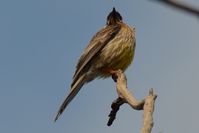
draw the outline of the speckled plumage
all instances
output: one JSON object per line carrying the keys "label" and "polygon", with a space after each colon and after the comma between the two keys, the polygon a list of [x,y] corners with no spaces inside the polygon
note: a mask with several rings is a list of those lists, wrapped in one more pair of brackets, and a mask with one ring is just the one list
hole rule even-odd
{"label": "speckled plumage", "polygon": [[78,62],[75,73],[73,77],[73,81],[71,85],[70,93],[62,104],[59,110],[55,119],[55,122],[70,102],[76,95],[84,84],[91,81],[96,78],[106,78],[112,75],[113,74],[112,72],[119,69],[125,71],[127,68],[131,63],[133,59],[135,50],[135,30],[130,28],[129,26],[122,22],[122,17],[113,7],[113,11],[108,15],[107,20],[107,25],[94,35],[86,49],[85,49]]}
{"label": "speckled plumage", "polygon": [[[134,30],[133,30],[125,24],[123,23],[118,23],[118,24],[121,28],[120,30],[114,38],[105,46],[100,55],[100,59],[95,62],[97,63],[95,63],[97,67],[96,68],[100,70],[102,68],[110,69],[115,70],[122,69],[124,72],[131,63],[133,59],[135,50],[135,34]],[[111,73],[104,73],[100,71],[100,77],[106,77],[111,76]]]}

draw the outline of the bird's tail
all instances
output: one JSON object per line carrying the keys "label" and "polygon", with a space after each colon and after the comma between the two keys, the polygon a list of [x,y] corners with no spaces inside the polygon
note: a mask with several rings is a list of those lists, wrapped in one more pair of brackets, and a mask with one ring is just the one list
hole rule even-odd
{"label": "bird's tail", "polygon": [[56,121],[65,109],[67,106],[69,104],[79,91],[86,81],[86,76],[85,74],[81,76],[72,86],[70,92],[60,107],[55,118],[54,122],[56,122]]}

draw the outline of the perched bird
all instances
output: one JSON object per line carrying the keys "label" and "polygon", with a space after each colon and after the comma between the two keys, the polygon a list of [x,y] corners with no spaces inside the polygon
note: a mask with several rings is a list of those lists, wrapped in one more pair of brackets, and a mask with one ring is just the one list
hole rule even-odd
{"label": "perched bird", "polygon": [[116,71],[120,69],[123,71],[125,71],[132,61],[134,56],[135,48],[136,44],[135,39],[135,32],[134,28],[132,29],[122,21],[122,17],[119,12],[117,12],[114,7],[113,9],[109,14],[107,17],[107,21],[106,26],[105,26],[98,32],[94,35],[86,49],[85,49],[78,62],[75,73],[73,77],[73,82],[72,82],[70,91],[68,95],[64,101],[59,109],[55,119],[55,122],[67,106],[76,95],[84,84],[89,82],[95,79],[96,78],[106,78],[112,76]]}

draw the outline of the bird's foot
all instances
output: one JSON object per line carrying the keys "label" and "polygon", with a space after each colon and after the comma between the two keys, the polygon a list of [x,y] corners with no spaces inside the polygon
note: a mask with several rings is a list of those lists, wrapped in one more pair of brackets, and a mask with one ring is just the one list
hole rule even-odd
{"label": "bird's foot", "polygon": [[117,82],[118,77],[116,73],[115,73],[113,74],[112,75],[112,79],[115,81],[113,82]]}
{"label": "bird's foot", "polygon": [[118,76],[117,75],[117,71],[115,70],[110,70],[110,74],[112,75],[112,80],[113,78],[114,82],[117,82]]}
{"label": "bird's foot", "polygon": [[108,68],[103,68],[102,71],[104,73],[112,76],[112,79],[115,81],[113,82],[117,82],[118,77],[117,74],[117,70],[112,69]]}

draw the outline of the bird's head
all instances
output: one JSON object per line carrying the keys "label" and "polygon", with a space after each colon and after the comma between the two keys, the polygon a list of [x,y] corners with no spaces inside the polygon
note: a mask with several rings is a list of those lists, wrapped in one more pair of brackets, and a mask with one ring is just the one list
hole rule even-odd
{"label": "bird's head", "polygon": [[122,17],[119,12],[116,11],[114,7],[112,11],[112,13],[111,11],[107,17],[107,25],[112,25],[118,23],[116,22],[121,22],[122,21]]}

